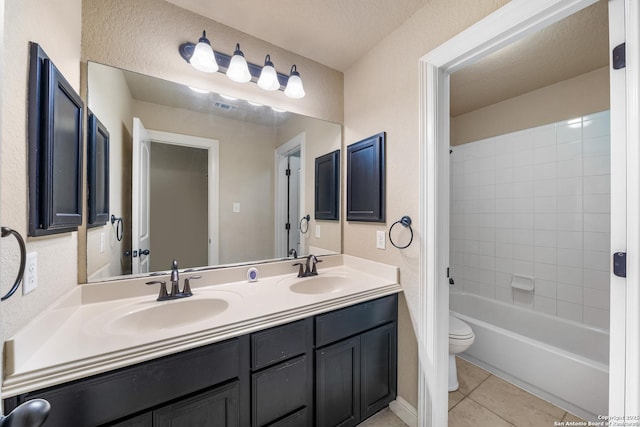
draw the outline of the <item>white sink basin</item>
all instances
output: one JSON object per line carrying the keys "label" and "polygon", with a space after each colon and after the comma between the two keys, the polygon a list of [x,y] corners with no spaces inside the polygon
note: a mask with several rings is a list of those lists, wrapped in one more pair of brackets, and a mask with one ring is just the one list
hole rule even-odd
{"label": "white sink basin", "polygon": [[353,284],[353,278],[343,275],[320,275],[304,278],[299,278],[295,277],[284,279],[280,285],[289,287],[289,290],[295,293],[304,294],[324,294],[338,292]]}
{"label": "white sink basin", "polygon": [[229,301],[219,298],[203,298],[197,299],[185,298],[171,301],[146,303],[144,307],[130,311],[107,322],[106,329],[110,332],[116,334],[134,334],[176,328],[209,319],[226,311],[229,307]]}

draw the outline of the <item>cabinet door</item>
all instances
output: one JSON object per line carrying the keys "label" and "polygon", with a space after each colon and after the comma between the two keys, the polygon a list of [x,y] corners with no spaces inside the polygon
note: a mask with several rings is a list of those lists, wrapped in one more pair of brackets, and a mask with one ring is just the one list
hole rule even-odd
{"label": "cabinet door", "polygon": [[348,427],[357,425],[360,419],[359,415],[360,407],[360,337],[356,337],[316,350],[316,415],[317,427]]}
{"label": "cabinet door", "polygon": [[396,323],[394,322],[367,332],[360,335],[361,351],[361,420],[366,419],[388,405],[396,397],[396,380],[397,376],[396,349]]}
{"label": "cabinet door", "polygon": [[158,409],[153,414],[153,427],[193,427],[197,426],[218,427],[239,427],[239,384],[237,380],[232,383],[218,387],[212,390]]}

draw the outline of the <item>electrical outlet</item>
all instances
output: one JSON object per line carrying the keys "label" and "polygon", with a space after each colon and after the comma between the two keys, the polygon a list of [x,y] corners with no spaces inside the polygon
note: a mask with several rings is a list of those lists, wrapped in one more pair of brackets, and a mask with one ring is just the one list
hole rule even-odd
{"label": "electrical outlet", "polygon": [[233,204],[233,213],[239,213],[240,211],[240,203],[236,202],[234,203]]}
{"label": "electrical outlet", "polygon": [[315,236],[316,238],[320,238],[321,236],[321,232],[320,225],[316,225],[315,228]]}
{"label": "electrical outlet", "polygon": [[23,278],[22,291],[23,289],[23,296],[33,291],[37,286],[38,273],[37,264],[37,252],[32,252],[27,254],[25,265],[25,270]]}
{"label": "electrical outlet", "polygon": [[386,235],[385,231],[377,231],[376,238],[376,248],[381,249],[385,249],[386,247]]}

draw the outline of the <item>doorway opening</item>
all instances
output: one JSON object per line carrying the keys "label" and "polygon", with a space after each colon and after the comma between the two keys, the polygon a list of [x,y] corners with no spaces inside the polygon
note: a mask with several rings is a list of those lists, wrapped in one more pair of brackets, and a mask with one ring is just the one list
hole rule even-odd
{"label": "doorway opening", "polygon": [[308,227],[308,220],[303,219],[304,213],[304,186],[305,180],[304,175],[304,146],[305,134],[301,133],[276,149],[276,182],[275,249],[275,255],[279,258],[296,255],[304,255],[306,246],[303,237]]}

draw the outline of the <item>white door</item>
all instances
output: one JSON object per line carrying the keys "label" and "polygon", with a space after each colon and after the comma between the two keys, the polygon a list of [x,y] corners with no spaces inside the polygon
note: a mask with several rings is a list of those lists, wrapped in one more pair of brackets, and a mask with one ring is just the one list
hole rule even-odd
{"label": "white door", "polygon": [[149,251],[150,245],[150,237],[149,226],[150,220],[149,197],[150,141],[150,137],[139,118],[133,117],[132,175],[132,274],[149,272],[149,263],[151,255]]}
{"label": "white door", "polygon": [[303,215],[300,208],[300,151],[289,155],[289,167],[290,171],[289,182],[289,213],[291,228],[289,235],[289,249],[296,249],[296,253],[302,254],[300,244],[301,242],[300,229],[301,218]]}

